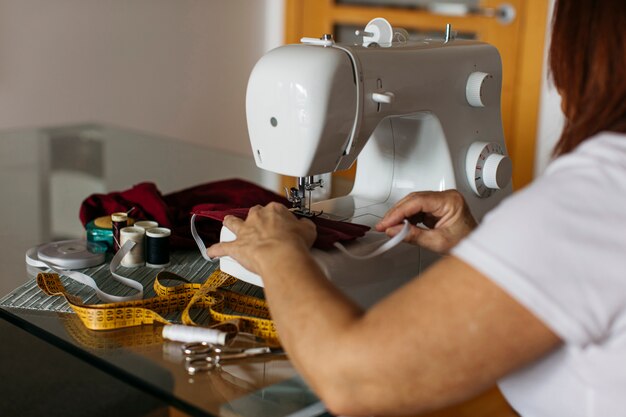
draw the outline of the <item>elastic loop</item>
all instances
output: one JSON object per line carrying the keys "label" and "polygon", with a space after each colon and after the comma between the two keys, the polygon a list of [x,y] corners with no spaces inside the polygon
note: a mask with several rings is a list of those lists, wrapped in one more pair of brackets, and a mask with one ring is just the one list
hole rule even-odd
{"label": "elastic loop", "polygon": [[190,224],[191,228],[191,233],[200,251],[202,257],[206,260],[210,262],[214,262],[214,259],[209,257],[207,253],[207,248],[198,233],[195,226],[195,219],[197,215],[194,213],[191,218]]}
{"label": "elastic loop", "polygon": [[334,246],[350,258],[358,260],[364,260],[373,258],[382,254],[390,250],[394,247],[401,243],[404,239],[409,233],[410,229],[410,225],[409,221],[405,219],[403,228],[397,235],[389,239],[371,252],[367,254],[355,254],[348,251],[345,246],[338,242],[334,243]]}
{"label": "elastic loop", "polygon": [[142,284],[134,280],[122,276],[114,272],[119,266],[123,257],[134,247],[135,242],[131,241],[127,241],[118,251],[113,258],[109,268],[111,273],[115,279],[124,285],[132,288],[138,291],[137,294],[129,296],[118,296],[107,293],[100,289],[94,279],[90,276],[81,272],[68,270],[59,267],[55,265],[49,264],[40,260],[28,259],[29,255],[33,258],[33,253],[27,252],[27,261],[29,265],[39,268],[47,268],[60,275],[67,276],[73,280],[89,287],[93,289],[100,300],[107,303],[114,302],[121,302],[137,300],[143,298],[143,288]]}

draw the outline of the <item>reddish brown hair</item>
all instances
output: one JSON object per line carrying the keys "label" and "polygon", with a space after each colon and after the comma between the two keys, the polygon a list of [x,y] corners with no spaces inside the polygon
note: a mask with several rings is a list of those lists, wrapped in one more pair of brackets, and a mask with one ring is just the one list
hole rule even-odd
{"label": "reddish brown hair", "polygon": [[612,131],[626,133],[626,33],[626,0],[556,0],[553,21],[553,31],[549,57],[551,72],[557,90],[561,93],[566,121],[561,137],[555,148],[555,156],[569,152],[586,139],[602,131]]}

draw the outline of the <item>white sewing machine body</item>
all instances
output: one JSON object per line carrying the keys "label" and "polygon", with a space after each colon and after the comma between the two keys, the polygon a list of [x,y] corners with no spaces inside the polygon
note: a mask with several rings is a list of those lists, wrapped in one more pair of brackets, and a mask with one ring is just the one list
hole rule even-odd
{"label": "white sewing machine body", "polygon": [[[337,45],[326,39],[305,44],[280,47],[262,57],[251,74],[247,94],[247,115],[250,138],[257,166],[284,175],[307,177],[348,168],[358,158],[355,184],[349,195],[312,204],[312,209],[330,218],[374,226],[391,206],[412,191],[457,189],[464,195],[477,221],[512,191],[509,182],[511,171],[510,160],[506,157],[500,113],[501,63],[497,50],[488,44],[472,41],[440,41],[391,43],[383,47],[356,45]],[[437,258],[433,253],[407,244],[402,244],[374,259],[362,261],[350,259],[338,251],[325,252],[313,249],[314,256],[331,281],[362,305],[368,306],[415,276]],[[231,259],[222,258],[221,269],[253,284],[262,285],[261,278],[247,271]],[[383,241],[386,235],[373,231],[347,246],[355,253]],[[221,240],[231,240],[236,237],[223,227]]]}

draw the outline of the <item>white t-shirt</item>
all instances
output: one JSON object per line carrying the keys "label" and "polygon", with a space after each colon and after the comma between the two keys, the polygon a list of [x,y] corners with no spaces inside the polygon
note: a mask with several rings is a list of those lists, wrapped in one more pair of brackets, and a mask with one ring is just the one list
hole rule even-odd
{"label": "white t-shirt", "polygon": [[554,331],[565,342],[560,348],[538,361],[508,376],[499,382],[501,390],[512,406],[524,417],[603,417],[626,416],[626,135],[603,133],[586,141],[571,153],[556,159],[532,185],[516,193],[487,215],[478,229],[453,249],[452,253],[489,277]]}

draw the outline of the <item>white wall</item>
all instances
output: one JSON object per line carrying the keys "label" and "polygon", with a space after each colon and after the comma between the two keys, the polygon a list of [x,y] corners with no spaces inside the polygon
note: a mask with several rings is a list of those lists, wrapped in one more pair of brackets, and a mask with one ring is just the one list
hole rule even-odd
{"label": "white wall", "polygon": [[548,19],[548,26],[546,30],[546,43],[544,53],[544,70],[541,95],[537,136],[535,167],[535,176],[541,174],[545,169],[551,158],[552,150],[558,139],[563,126],[564,118],[561,108],[561,99],[558,93],[548,78],[548,65],[547,61],[549,44],[551,35],[551,17],[554,4],[554,0],[550,0],[550,15]]}
{"label": "white wall", "polygon": [[[250,153],[245,124],[244,102],[247,79],[254,62],[266,51],[281,44],[283,36],[283,0],[0,0],[0,131],[7,129],[93,122],[108,123],[246,154]],[[537,141],[536,174],[542,172],[549,159],[551,150],[562,126],[560,98],[545,76],[543,84]]]}
{"label": "white wall", "polygon": [[245,91],[249,73],[256,60],[267,50],[282,43],[283,0],[0,0],[0,130],[91,122],[106,123],[213,146],[243,154],[250,153],[245,122]]}

